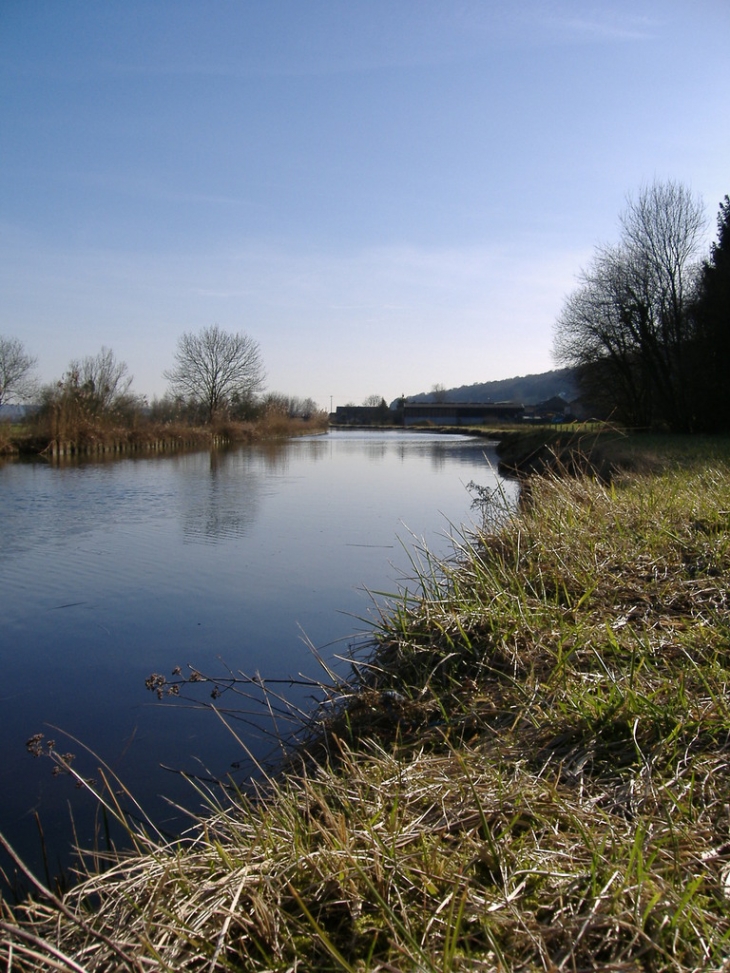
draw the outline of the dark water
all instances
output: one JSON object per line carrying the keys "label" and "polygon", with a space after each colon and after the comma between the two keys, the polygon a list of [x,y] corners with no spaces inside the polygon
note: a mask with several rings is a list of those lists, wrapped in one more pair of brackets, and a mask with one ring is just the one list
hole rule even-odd
{"label": "dark water", "polygon": [[[71,841],[71,812],[82,844],[93,842],[95,806],[68,778],[52,777],[50,760],[31,758],[24,742],[38,732],[55,739],[60,750],[76,752],[80,772],[94,776],[99,762],[63,733],[92,748],[117,773],[156,822],[176,831],[180,817],[161,796],[194,808],[200,804],[188,782],[160,765],[216,777],[250,772],[240,747],[216,716],[179,700],[160,703],[143,685],[152,671],[170,675],[176,665],[218,675],[227,667],[275,679],[322,674],[304,641],[308,638],[329,661],[348,652],[348,645],[364,637],[374,604],[368,591],[395,591],[411,571],[408,553],[421,538],[438,555],[450,552],[449,527],[474,523],[468,482],[497,485],[495,453],[482,441],[434,434],[337,432],[282,444],[146,459],[129,459],[64,466],[10,462],[0,465],[0,740],[0,829],[38,867],[39,855],[34,811],[39,811],[53,861],[64,860]],[[239,721],[236,730],[259,759],[271,750],[271,737]],[[305,707],[311,705],[311,690],[295,686],[282,691]],[[253,711],[250,719],[264,727],[262,713]],[[197,697],[210,700],[209,685]]]}

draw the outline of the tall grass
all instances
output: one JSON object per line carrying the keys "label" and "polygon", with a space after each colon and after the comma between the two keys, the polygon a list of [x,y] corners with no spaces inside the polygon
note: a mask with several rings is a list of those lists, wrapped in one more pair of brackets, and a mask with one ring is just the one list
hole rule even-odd
{"label": "tall grass", "polygon": [[314,415],[308,420],[264,413],[260,417],[247,421],[219,419],[212,424],[200,425],[177,419],[161,421],[138,413],[128,416],[107,415],[95,416],[79,412],[46,413],[22,424],[0,424],[0,455],[11,455],[17,453],[72,456],[112,452],[126,452],[151,449],[200,448],[229,443],[252,443],[263,439],[284,438],[319,432],[328,427],[325,413]]}
{"label": "tall grass", "polygon": [[9,422],[0,421],[0,456],[7,455],[11,455],[15,450],[12,438],[12,428]]}
{"label": "tall grass", "polygon": [[[528,505],[495,519],[480,535],[464,537],[456,559],[439,563],[422,554],[419,585],[395,598],[384,612],[367,655],[353,660],[353,681],[335,688],[307,727],[305,747],[290,755],[286,773],[263,778],[250,793],[199,789],[211,813],[177,841],[164,841],[151,830],[135,830],[133,851],[104,862],[88,858],[78,884],[60,899],[43,891],[21,906],[3,905],[1,958],[9,969],[456,971],[689,971],[730,969],[730,518],[730,467],[717,462],[605,483],[589,477],[534,480]],[[128,819],[109,796],[119,785],[110,779],[101,797],[110,813]]]}

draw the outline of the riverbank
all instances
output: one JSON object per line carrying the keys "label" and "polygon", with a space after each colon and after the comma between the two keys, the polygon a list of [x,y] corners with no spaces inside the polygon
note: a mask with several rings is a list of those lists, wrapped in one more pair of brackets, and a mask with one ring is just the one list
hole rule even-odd
{"label": "riverbank", "polygon": [[619,473],[656,474],[671,467],[722,463],[730,459],[730,440],[724,436],[688,435],[647,432],[628,432],[620,427],[595,423],[579,427],[563,426],[543,427],[532,430],[514,429],[499,436],[497,451],[500,458],[500,472],[524,479],[535,475],[558,474],[597,476],[607,483]]}
{"label": "riverbank", "polygon": [[[405,595],[383,617],[368,656],[356,663],[360,685],[334,687],[308,735],[308,747],[280,778],[262,781],[259,792],[222,803],[218,792],[210,792],[211,817],[178,843],[135,832],[135,853],[112,863],[89,857],[81,883],[61,898],[3,910],[1,957],[9,969],[373,970],[723,970],[730,950],[730,726],[727,592],[730,588],[730,466],[719,439],[713,451],[674,451],[665,439],[651,458],[652,472],[615,473],[612,478],[545,476],[531,479],[530,504],[492,517],[479,537],[464,540],[459,563],[423,564],[423,596]],[[107,814],[115,811],[115,783],[110,781]]]}
{"label": "riverbank", "polygon": [[60,460],[71,458],[142,453],[150,455],[161,454],[188,449],[202,449],[237,443],[252,443],[263,439],[286,438],[324,431],[327,427],[327,418],[325,413],[306,419],[274,413],[249,421],[220,421],[210,425],[198,426],[182,423],[144,421],[126,425],[111,425],[107,423],[80,424],[70,430],[66,429],[61,433],[50,431],[40,432],[29,425],[0,423],[0,457],[24,456]]}

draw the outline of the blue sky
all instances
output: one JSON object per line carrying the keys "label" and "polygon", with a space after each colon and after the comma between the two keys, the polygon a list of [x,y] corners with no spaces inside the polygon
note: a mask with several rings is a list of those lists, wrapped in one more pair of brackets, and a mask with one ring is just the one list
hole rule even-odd
{"label": "blue sky", "polygon": [[179,334],[213,324],[252,335],[261,345],[269,390],[313,398],[323,406],[412,393],[551,369],[552,323],[596,244],[613,241],[626,197],[656,179],[681,181],[704,198],[710,246],[719,202],[730,189],[730,4],[725,0],[544,0],[537,2],[467,0],[0,0],[0,333],[22,339],[46,382],[60,377],[69,361],[110,346],[133,374],[136,392],[162,395]]}

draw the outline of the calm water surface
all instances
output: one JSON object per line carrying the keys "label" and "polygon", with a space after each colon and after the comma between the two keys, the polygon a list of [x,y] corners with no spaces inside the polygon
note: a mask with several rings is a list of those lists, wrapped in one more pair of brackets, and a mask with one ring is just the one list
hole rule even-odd
{"label": "calm water surface", "polygon": [[[335,432],[285,443],[215,452],[64,466],[10,462],[0,465],[0,609],[1,711],[0,828],[35,865],[39,856],[34,811],[39,811],[53,857],[63,861],[71,839],[70,807],[82,842],[93,840],[93,803],[67,779],[52,777],[50,762],[27,755],[24,741],[39,731],[56,740],[60,749],[76,752],[80,771],[96,776],[97,762],[59,730],[88,745],[116,771],[156,822],[175,830],[180,818],[161,795],[192,808],[199,804],[186,780],[160,765],[223,778],[238,764],[246,775],[240,748],[215,716],[180,701],[160,703],[143,685],[151,671],[170,675],[175,665],[217,675],[227,667],[272,678],[321,674],[306,645],[308,638],[329,661],[368,631],[367,617],[374,615],[371,591],[395,591],[409,573],[409,551],[421,538],[434,553],[449,554],[451,528],[474,523],[468,481],[496,486],[496,458],[490,445],[466,437],[408,433]],[[259,759],[271,751],[271,738],[242,722],[236,728]]]}

